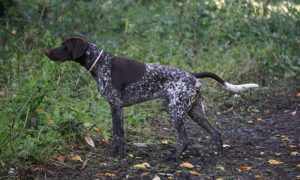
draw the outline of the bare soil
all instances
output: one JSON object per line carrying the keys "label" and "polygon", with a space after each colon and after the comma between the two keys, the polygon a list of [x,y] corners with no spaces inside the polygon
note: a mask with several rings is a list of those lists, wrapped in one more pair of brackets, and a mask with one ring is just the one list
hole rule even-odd
{"label": "bare soil", "polygon": [[[15,173],[3,175],[1,179],[127,179],[151,179],[155,178],[166,179],[215,179],[219,178],[226,179],[300,179],[300,98],[295,96],[295,91],[287,95],[278,94],[276,95],[265,95],[262,101],[243,102],[243,104],[236,105],[232,108],[224,106],[219,107],[214,116],[218,119],[214,124],[222,133],[225,146],[223,153],[218,152],[214,142],[207,133],[203,131],[200,127],[190,120],[185,122],[191,143],[187,151],[184,153],[179,161],[171,161],[166,158],[174,153],[176,145],[176,134],[167,120],[154,120],[144,125],[139,132],[135,132],[129,129],[126,133],[127,141],[126,149],[127,154],[124,159],[110,157],[109,152],[109,145],[103,141],[95,141],[96,147],[80,146],[74,149],[74,154],[78,155],[82,158],[83,162],[77,161],[73,161],[66,159],[63,164],[55,160],[47,162],[41,162],[27,161],[15,166]],[[258,108],[260,112],[244,112],[242,107],[249,107],[249,106]],[[134,168],[135,164],[147,163],[151,166],[144,169]],[[179,166],[185,162],[192,164],[192,168]]]}

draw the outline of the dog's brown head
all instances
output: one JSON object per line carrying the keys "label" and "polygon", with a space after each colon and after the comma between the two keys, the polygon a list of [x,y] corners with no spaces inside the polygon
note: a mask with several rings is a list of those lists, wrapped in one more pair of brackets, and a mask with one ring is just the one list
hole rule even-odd
{"label": "dog's brown head", "polygon": [[81,57],[85,52],[88,47],[89,44],[84,40],[80,38],[70,38],[66,40],[65,40],[60,47],[53,48],[45,51],[45,53],[51,60],[56,61],[63,62],[69,60],[75,60]]}

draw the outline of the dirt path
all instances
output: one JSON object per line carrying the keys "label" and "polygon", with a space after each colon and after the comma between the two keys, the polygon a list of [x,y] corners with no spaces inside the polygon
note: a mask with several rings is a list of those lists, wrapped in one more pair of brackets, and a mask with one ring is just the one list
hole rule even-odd
{"label": "dirt path", "polygon": [[[37,177],[44,179],[119,179],[127,178],[130,179],[152,179],[156,176],[162,179],[215,179],[219,178],[226,179],[300,179],[300,105],[300,98],[292,97],[276,96],[262,104],[256,103],[262,111],[254,114],[248,113],[237,113],[233,110],[220,110],[217,117],[216,127],[220,127],[223,137],[224,143],[226,147],[222,154],[218,153],[215,145],[211,138],[205,133],[195,124],[191,121],[186,122],[188,131],[192,144],[183,156],[179,162],[169,161],[165,158],[174,152],[175,140],[176,135],[168,121],[161,121],[153,122],[144,126],[141,132],[127,132],[127,157],[124,159],[118,159],[110,158],[107,152],[110,147],[102,142],[96,142],[96,148],[80,147],[74,152],[80,155],[84,162],[73,162],[65,160],[65,164],[54,162],[43,164],[32,165],[19,170],[19,176],[24,178]],[[151,166],[144,169],[134,168],[134,164],[147,163]],[[179,166],[186,161],[194,166],[191,168]],[[134,142],[143,142],[138,144]]]}

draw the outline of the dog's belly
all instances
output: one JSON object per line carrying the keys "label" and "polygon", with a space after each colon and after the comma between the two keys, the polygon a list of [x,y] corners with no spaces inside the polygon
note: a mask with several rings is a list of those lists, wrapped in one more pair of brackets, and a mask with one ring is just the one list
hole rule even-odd
{"label": "dog's belly", "polygon": [[148,81],[140,81],[132,84],[124,89],[121,94],[122,94],[121,99],[123,103],[123,106],[130,106],[139,103],[149,100],[160,98],[164,98],[166,93],[165,88],[162,84],[153,79],[154,80],[150,82]]}

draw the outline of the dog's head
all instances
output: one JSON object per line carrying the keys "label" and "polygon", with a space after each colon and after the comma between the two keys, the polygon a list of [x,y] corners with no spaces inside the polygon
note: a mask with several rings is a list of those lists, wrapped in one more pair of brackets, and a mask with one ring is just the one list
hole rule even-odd
{"label": "dog's head", "polygon": [[69,38],[63,42],[61,46],[47,50],[46,49],[45,53],[51,60],[56,61],[63,62],[69,60],[75,60],[81,57],[85,52],[89,45],[86,41],[80,38]]}

